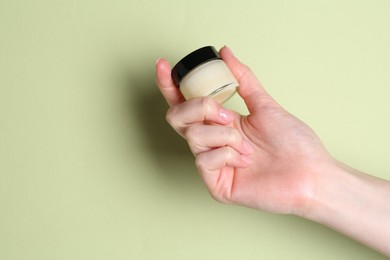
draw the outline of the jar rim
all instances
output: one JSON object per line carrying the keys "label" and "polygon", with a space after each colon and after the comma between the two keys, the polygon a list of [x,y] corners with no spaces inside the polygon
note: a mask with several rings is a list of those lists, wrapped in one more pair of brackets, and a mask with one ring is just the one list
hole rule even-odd
{"label": "jar rim", "polygon": [[194,51],[190,53],[183,58],[175,65],[171,71],[171,76],[176,86],[179,87],[180,85],[180,81],[191,71],[195,68],[209,61],[218,59],[222,59],[219,54],[215,47],[211,46],[205,46]]}

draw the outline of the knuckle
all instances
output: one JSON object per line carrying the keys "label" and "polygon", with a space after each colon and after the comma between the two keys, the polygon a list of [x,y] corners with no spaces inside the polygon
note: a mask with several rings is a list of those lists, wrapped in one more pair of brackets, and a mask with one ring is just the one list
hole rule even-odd
{"label": "knuckle", "polygon": [[226,162],[227,162],[232,159],[233,155],[233,151],[232,148],[228,147],[224,147],[225,153],[225,158]]}
{"label": "knuckle", "polygon": [[166,121],[171,125],[172,125],[174,117],[174,110],[171,106],[171,108],[169,108],[166,114]]}
{"label": "knuckle", "polygon": [[210,105],[211,101],[210,103],[211,99],[210,98],[203,96],[204,97],[200,97],[199,101],[201,106],[203,109],[207,109]]}
{"label": "knuckle", "polygon": [[184,133],[185,138],[188,140],[195,140],[200,133],[200,127],[197,125],[191,125],[187,127]]}
{"label": "knuckle", "polygon": [[178,131],[180,127],[180,123],[178,114],[178,110],[177,107],[172,107],[170,108],[169,108],[166,114],[166,121],[177,131]]}
{"label": "knuckle", "polygon": [[216,201],[220,203],[222,203],[226,204],[226,200],[224,198],[220,193],[218,190],[214,189],[210,189],[209,192],[210,196]]}
{"label": "knuckle", "polygon": [[200,100],[200,104],[203,114],[204,118],[206,119],[211,113],[215,108],[216,110],[217,105],[214,100],[208,97],[201,97]]}
{"label": "knuckle", "polygon": [[237,129],[230,127],[226,127],[224,131],[225,131],[224,135],[226,136],[228,145],[229,144],[233,144],[236,143],[239,139],[239,134]]}
{"label": "knuckle", "polygon": [[201,171],[205,169],[206,169],[207,165],[206,157],[202,154],[199,154],[195,159],[195,164],[198,170]]}
{"label": "knuckle", "polygon": [[243,75],[248,74],[252,74],[253,73],[250,67],[245,64],[242,65],[243,71]]}
{"label": "knuckle", "polygon": [[198,145],[198,138],[200,130],[199,131],[199,126],[195,125],[191,125],[186,128],[183,134],[184,138],[186,139],[188,144],[193,152],[196,153],[197,149],[196,148]]}
{"label": "knuckle", "polygon": [[253,73],[251,69],[251,68],[246,65],[243,64],[242,67],[242,69],[238,77],[240,81],[245,81],[252,78],[254,74]]}

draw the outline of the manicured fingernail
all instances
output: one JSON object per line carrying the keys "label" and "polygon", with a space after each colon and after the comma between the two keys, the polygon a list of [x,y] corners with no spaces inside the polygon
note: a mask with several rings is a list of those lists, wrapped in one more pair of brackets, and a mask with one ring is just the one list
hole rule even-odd
{"label": "manicured fingernail", "polygon": [[245,150],[246,154],[251,154],[249,153],[253,152],[253,148],[251,144],[250,144],[248,140],[244,140],[243,144],[244,152]]}
{"label": "manicured fingernail", "polygon": [[227,110],[223,108],[221,108],[219,114],[220,118],[225,122],[231,122],[233,118],[233,117],[230,111]]}
{"label": "manicured fingernail", "polygon": [[244,155],[241,155],[241,158],[244,163],[248,164],[248,165],[252,163],[252,160],[248,157]]}

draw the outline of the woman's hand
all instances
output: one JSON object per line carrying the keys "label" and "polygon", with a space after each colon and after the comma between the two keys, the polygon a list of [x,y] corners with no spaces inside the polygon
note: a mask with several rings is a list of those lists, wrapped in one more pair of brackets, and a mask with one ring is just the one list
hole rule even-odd
{"label": "woman's hand", "polygon": [[390,182],[362,173],[335,160],[331,157],[315,134],[309,127],[282,108],[265,90],[250,70],[236,59],[227,47],[220,49],[220,55],[233,72],[240,84],[238,92],[245,102],[250,113],[247,117],[233,111],[229,111],[211,99],[203,97],[185,101],[178,88],[174,85],[170,76],[170,64],[161,58],[156,65],[156,77],[158,86],[171,107],[167,114],[167,120],[177,132],[185,138],[196,158],[196,165],[205,184],[214,198],[221,202],[238,204],[277,213],[295,214],[330,227],[383,253],[390,257],[390,224]]}
{"label": "woman's hand", "polygon": [[179,90],[172,81],[170,74],[170,65],[165,59],[159,59],[156,64],[156,77],[159,88],[171,107],[167,114],[167,120],[176,131],[186,139],[192,151],[196,157],[196,165],[205,184],[213,197],[218,201],[243,205],[278,213],[293,213],[298,214],[310,206],[310,202],[315,192],[318,174],[333,166],[334,162],[312,130],[305,124],[283,109],[264,89],[249,68],[237,60],[228,48],[224,47],[220,51],[220,55],[230,68],[239,82],[238,92],[245,102],[250,113],[247,117],[226,109],[212,99],[204,97],[185,101]]}

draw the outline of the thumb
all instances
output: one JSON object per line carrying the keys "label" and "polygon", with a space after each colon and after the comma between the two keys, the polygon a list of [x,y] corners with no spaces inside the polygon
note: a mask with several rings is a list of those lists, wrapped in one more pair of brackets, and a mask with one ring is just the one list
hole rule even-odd
{"label": "thumb", "polygon": [[272,98],[265,90],[262,85],[253,73],[249,68],[249,67],[239,61],[228,47],[224,46],[219,53],[222,58],[226,63],[233,73],[239,84],[238,92],[245,102],[250,113],[252,114],[260,109],[265,106],[278,105]]}

